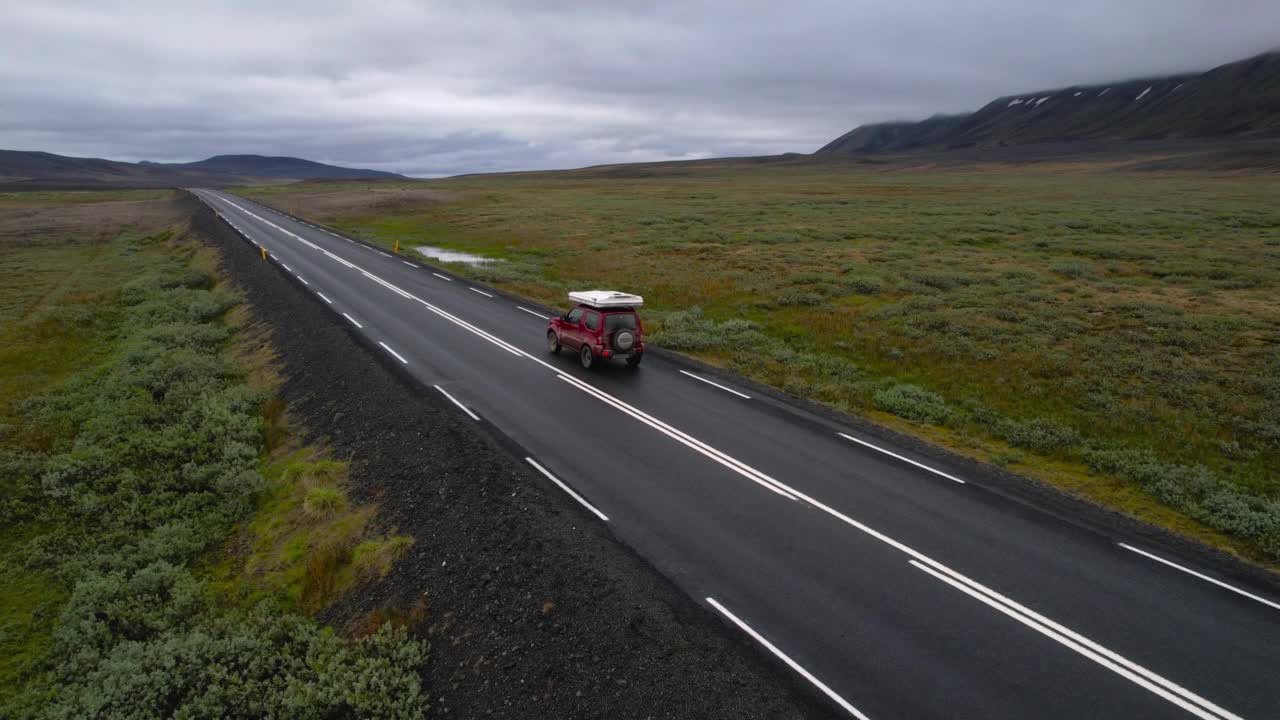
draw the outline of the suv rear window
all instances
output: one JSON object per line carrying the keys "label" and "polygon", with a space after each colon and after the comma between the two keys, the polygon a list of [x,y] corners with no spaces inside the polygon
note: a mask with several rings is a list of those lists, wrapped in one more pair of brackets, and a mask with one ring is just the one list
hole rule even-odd
{"label": "suv rear window", "polygon": [[637,329],[637,319],[635,313],[613,313],[605,316],[605,328],[606,332],[612,332],[619,329],[626,329],[633,330]]}
{"label": "suv rear window", "polygon": [[585,318],[585,325],[587,329],[594,331],[599,329],[600,321],[600,314],[592,311],[587,311]]}

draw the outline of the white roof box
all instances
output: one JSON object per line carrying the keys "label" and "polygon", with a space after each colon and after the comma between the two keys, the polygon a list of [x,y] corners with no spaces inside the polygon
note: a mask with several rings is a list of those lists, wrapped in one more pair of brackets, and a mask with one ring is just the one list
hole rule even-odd
{"label": "white roof box", "polygon": [[630,307],[637,307],[643,305],[643,300],[641,296],[614,291],[598,290],[569,292],[569,299],[575,302],[599,308]]}

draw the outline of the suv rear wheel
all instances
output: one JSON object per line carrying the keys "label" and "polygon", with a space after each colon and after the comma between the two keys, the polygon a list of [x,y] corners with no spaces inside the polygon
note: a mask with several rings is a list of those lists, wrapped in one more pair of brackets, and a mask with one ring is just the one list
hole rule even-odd
{"label": "suv rear wheel", "polygon": [[548,331],[547,336],[547,349],[552,354],[558,354],[561,347],[561,345],[555,332],[553,331]]}
{"label": "suv rear wheel", "polygon": [[590,347],[584,344],[581,349],[580,354],[580,361],[583,368],[587,369],[591,369],[594,359],[594,355]]}

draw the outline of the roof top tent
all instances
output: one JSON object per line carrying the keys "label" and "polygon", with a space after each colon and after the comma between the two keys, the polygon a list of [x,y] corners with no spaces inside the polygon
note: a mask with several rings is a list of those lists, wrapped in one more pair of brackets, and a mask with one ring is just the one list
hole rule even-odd
{"label": "roof top tent", "polygon": [[600,309],[621,308],[632,308],[642,306],[643,298],[638,295],[606,290],[573,291],[568,294],[571,301]]}

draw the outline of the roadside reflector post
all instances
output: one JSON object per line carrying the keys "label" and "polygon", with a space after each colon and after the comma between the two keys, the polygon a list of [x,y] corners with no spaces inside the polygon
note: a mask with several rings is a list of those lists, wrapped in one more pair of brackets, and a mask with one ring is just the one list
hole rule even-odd
{"label": "roadside reflector post", "polygon": [[263,260],[267,260],[267,251],[265,250],[265,246],[260,246],[261,255]]}
{"label": "roadside reflector post", "polygon": [[393,252],[398,254],[399,241],[397,238],[394,245]]}

